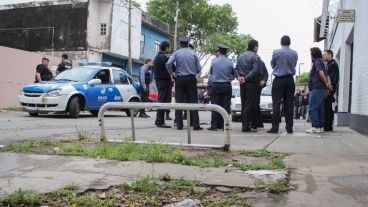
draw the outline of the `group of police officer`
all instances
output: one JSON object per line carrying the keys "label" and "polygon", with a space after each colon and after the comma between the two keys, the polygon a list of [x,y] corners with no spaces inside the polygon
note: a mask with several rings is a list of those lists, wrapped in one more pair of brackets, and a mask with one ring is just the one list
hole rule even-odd
{"label": "group of police officer", "polygon": [[[256,132],[258,127],[263,127],[259,106],[261,91],[268,81],[268,73],[265,64],[257,54],[259,45],[257,41],[253,39],[248,44],[247,51],[239,56],[235,68],[231,59],[227,58],[229,47],[223,44],[218,45],[216,53],[216,57],[211,64],[208,85],[211,96],[211,103],[221,106],[229,113],[231,104],[232,92],[232,81],[236,78],[239,82],[242,107],[242,132]],[[176,99],[176,103],[198,103],[197,78],[200,75],[202,67],[199,59],[197,55],[190,47],[190,40],[187,36],[179,39],[181,48],[170,55],[170,46],[168,42],[162,42],[160,46],[160,50],[153,62],[153,72],[158,90],[158,102],[165,103],[171,103],[171,92],[173,85],[175,85]],[[284,36],[282,40],[287,39],[286,44],[282,42],[283,49],[274,53],[273,60],[273,67],[277,68],[275,75],[277,80],[281,81],[282,86],[277,85],[278,88],[272,90],[279,90],[279,96],[272,98],[275,102],[274,107],[280,108],[279,104],[286,93],[293,95],[292,89],[285,92],[292,83],[289,84],[289,77],[294,75],[296,66],[295,57],[289,58],[290,54],[294,55],[294,52],[289,51],[290,39],[288,36]],[[212,131],[223,130],[224,126],[224,122],[222,116],[214,111],[211,118],[211,126],[207,129]],[[194,130],[202,130],[199,120],[199,116],[197,111],[191,111],[191,125]],[[165,122],[164,115],[164,111],[158,110],[155,125],[161,128],[170,128]],[[176,123],[176,127],[179,131],[183,129],[183,112],[178,109],[175,113]],[[273,124],[273,128],[267,132],[271,133],[278,133],[278,122]],[[147,66],[145,65],[140,69],[145,71],[142,75],[142,80],[146,80],[147,76]],[[292,123],[287,116],[288,126],[288,132],[292,132]],[[292,72],[288,71],[288,68],[294,68]],[[276,116],[274,120],[280,120]],[[279,116],[279,111],[275,113]]]}

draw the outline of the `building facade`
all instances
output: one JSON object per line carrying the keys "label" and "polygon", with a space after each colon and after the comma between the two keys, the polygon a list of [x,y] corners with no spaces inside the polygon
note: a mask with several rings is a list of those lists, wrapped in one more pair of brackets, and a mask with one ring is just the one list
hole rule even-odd
{"label": "building facade", "polygon": [[[326,49],[331,49],[334,53],[336,59],[340,66],[340,84],[338,92],[338,102],[337,125],[347,125],[359,132],[364,134],[368,134],[368,83],[367,79],[368,75],[368,66],[367,62],[368,52],[368,29],[367,25],[368,19],[368,0],[343,0],[325,1],[324,11],[328,11],[328,16],[324,17],[329,19],[328,30],[325,37],[326,44]],[[340,14],[345,11],[356,15],[347,18]]]}
{"label": "building facade", "polygon": [[[77,61],[110,61],[115,65],[126,69],[128,60],[128,6],[127,1],[123,0],[19,0],[4,0],[0,2],[0,40],[0,45],[35,52],[42,52],[49,55],[60,56],[65,53]],[[131,13],[132,19],[131,36],[133,67],[133,75],[138,75],[140,67],[146,58],[152,58],[157,48],[157,43],[170,39],[169,29],[167,24],[145,13],[139,8],[133,7]]]}

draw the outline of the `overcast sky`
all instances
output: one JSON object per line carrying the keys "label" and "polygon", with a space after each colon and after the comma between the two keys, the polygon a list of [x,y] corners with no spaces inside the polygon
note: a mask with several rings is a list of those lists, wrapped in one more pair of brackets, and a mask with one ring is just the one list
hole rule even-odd
{"label": "overcast sky", "polygon": [[[216,4],[222,4],[227,3],[231,4],[238,18],[239,24],[238,33],[249,34],[259,41],[260,45],[260,49],[259,54],[266,63],[269,63],[272,55],[272,51],[280,47],[280,38],[286,34],[290,36],[292,40],[292,45],[290,46],[299,53],[299,63],[306,63],[301,67],[303,71],[309,71],[311,62],[309,53],[309,49],[314,46],[324,47],[321,43],[317,44],[313,42],[313,30],[314,26],[313,19],[321,15],[322,9],[322,0],[210,0],[211,3]],[[142,4],[142,7],[145,8],[145,3],[149,0],[136,0]],[[268,70],[271,70],[270,65]]]}

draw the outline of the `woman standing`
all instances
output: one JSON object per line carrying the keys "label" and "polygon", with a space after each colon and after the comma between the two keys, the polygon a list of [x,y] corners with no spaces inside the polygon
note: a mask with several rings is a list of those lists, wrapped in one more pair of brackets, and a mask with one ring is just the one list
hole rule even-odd
{"label": "woman standing", "polygon": [[316,48],[311,48],[312,68],[310,72],[309,83],[310,94],[309,113],[312,125],[312,129],[306,130],[306,133],[322,133],[324,125],[324,106],[325,100],[328,94],[328,90],[331,88],[331,84],[330,84],[326,75],[325,65],[322,56],[322,52],[319,48],[315,47]]}

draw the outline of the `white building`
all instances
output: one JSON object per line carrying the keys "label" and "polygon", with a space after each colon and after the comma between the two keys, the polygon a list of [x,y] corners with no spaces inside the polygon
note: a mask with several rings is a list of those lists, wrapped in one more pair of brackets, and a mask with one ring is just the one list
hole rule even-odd
{"label": "white building", "polygon": [[[368,58],[368,0],[325,0],[324,11],[329,11],[329,15],[323,15],[323,17],[330,16],[329,29],[326,38],[326,49],[331,49],[334,53],[336,59],[340,66],[340,84],[338,94],[338,104],[337,125],[348,125],[353,129],[364,134],[368,134]],[[348,15],[343,19],[342,12],[345,10]],[[355,21],[353,16],[355,11]]]}

